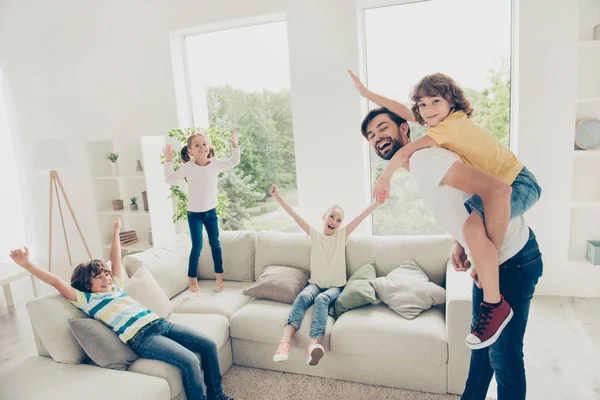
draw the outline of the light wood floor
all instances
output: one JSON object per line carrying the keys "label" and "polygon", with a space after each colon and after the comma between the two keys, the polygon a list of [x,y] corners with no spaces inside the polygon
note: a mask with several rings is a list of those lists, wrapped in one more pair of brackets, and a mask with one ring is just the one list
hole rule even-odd
{"label": "light wood floor", "polygon": [[[560,297],[535,297],[532,303],[525,343],[525,358],[528,381],[528,399],[539,400],[600,400],[600,299]],[[4,297],[0,295],[0,374],[10,369],[25,358],[36,355],[29,318],[25,308],[26,302],[33,297],[28,279],[24,279],[11,284],[16,306],[9,310],[4,301]],[[488,395],[490,399],[496,399],[496,388],[493,382]],[[44,285],[40,285],[42,292],[52,290]]]}

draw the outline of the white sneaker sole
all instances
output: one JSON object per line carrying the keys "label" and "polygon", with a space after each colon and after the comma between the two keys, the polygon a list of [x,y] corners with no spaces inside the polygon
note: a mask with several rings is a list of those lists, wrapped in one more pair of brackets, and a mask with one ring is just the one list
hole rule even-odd
{"label": "white sneaker sole", "polygon": [[287,361],[289,357],[289,356],[280,355],[280,356],[275,355],[273,358],[273,361],[276,362],[280,362]]}
{"label": "white sneaker sole", "polygon": [[466,346],[473,350],[483,349],[490,346],[495,343],[505,328],[512,318],[514,313],[511,307],[510,313],[493,336],[486,341],[478,343],[470,343],[466,340],[469,338],[465,339]]}

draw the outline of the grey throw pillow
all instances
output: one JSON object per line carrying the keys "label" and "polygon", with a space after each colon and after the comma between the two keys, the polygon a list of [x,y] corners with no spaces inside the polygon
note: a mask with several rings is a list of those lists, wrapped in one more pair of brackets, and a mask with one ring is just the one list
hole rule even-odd
{"label": "grey throw pillow", "polygon": [[127,370],[130,364],[140,357],[127,345],[123,343],[116,333],[102,323],[92,318],[78,318],[69,320],[70,328],[73,335],[90,359],[99,366],[111,369],[122,370]]}
{"label": "grey throw pillow", "polygon": [[241,294],[261,299],[268,299],[288,304],[292,304],[299,293],[308,284],[309,271],[300,269],[282,266],[275,266],[271,265],[264,268],[262,273],[257,281],[249,287],[243,290]]}
{"label": "grey throw pillow", "polygon": [[445,303],[445,289],[431,282],[428,277],[418,265],[414,259],[410,258],[400,266],[392,271],[385,277],[380,277],[370,282],[377,292],[378,297],[394,311],[406,319],[413,319],[423,311],[428,309],[433,306]]}

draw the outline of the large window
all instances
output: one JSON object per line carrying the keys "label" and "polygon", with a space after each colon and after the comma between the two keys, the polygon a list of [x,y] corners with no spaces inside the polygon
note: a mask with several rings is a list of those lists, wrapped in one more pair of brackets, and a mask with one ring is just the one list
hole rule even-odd
{"label": "large window", "polygon": [[[442,72],[454,78],[466,92],[474,107],[473,120],[484,126],[507,147],[509,142],[511,27],[511,2],[506,0],[448,0],[417,2],[364,10],[367,71],[367,86],[375,92],[408,104],[410,88],[425,75],[436,72]],[[444,233],[443,229],[436,224],[423,202],[416,186],[406,171],[399,171],[393,177],[391,199],[373,214],[373,232],[378,235],[412,235]],[[370,161],[372,185],[386,165],[371,149]],[[411,123],[411,137],[416,140],[426,132],[426,128]]]}
{"label": "large window", "polygon": [[263,24],[194,35],[185,36],[185,48],[193,125],[198,128],[212,127],[223,132],[239,128],[242,153],[241,164],[231,171],[223,173],[219,179],[221,216],[222,227],[227,230],[250,229],[273,229],[287,231],[298,231],[297,226],[269,195],[269,188],[273,183],[277,183],[284,198],[293,205],[297,204],[295,159],[293,135],[286,22],[272,22]]}

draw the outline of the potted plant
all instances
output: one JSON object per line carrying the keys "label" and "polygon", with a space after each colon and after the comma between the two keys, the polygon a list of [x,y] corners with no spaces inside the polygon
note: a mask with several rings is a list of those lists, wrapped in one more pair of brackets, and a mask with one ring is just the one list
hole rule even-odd
{"label": "potted plant", "polygon": [[118,175],[118,168],[116,163],[118,159],[119,155],[120,154],[113,152],[111,152],[106,155],[106,159],[110,160],[111,162],[111,167],[113,176],[114,175]]}
{"label": "potted plant", "polygon": [[136,211],[138,210],[137,197],[134,196],[130,198],[131,205],[130,203],[130,208],[132,211]]}

